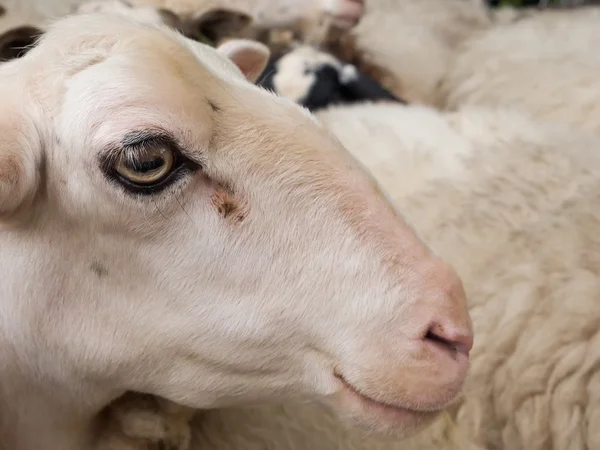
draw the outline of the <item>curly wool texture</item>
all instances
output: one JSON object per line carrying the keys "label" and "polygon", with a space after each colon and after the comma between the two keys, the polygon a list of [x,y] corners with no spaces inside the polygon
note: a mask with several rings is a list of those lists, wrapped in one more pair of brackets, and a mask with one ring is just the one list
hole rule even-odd
{"label": "curly wool texture", "polygon": [[[470,109],[445,115],[425,108],[387,105],[334,108],[319,115],[322,122],[335,133],[380,181],[406,217],[439,254],[451,261],[465,282],[476,334],[471,373],[462,403],[428,429],[406,441],[373,438],[358,430],[349,430],[324,406],[310,403],[208,412],[195,421],[193,449],[334,450],[500,450],[591,449],[600,447],[600,414],[597,410],[600,393],[600,315],[596,297],[600,291],[600,216],[595,206],[600,200],[600,140],[556,126],[541,125],[513,112]],[[410,178],[414,167],[419,164],[433,168],[427,178]],[[377,121],[377,113],[382,117],[396,116],[397,130]],[[381,148],[376,151],[364,144],[369,135]],[[395,170],[397,183],[385,169]],[[419,127],[410,116],[419,115]]]}

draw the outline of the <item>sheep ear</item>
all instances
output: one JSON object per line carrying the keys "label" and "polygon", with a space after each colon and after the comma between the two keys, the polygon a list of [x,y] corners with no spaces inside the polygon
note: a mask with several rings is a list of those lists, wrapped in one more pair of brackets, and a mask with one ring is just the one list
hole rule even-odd
{"label": "sheep ear", "polygon": [[21,26],[9,30],[1,34],[0,35],[0,61],[6,61],[18,58],[24,55],[29,49],[35,45],[38,39],[43,33],[43,31],[35,27],[29,26]]}
{"label": "sheep ear", "polygon": [[217,51],[231,60],[241,71],[248,81],[255,83],[264,70],[270,57],[270,50],[264,45],[258,42],[244,39],[234,39],[226,42],[218,47]]}
{"label": "sheep ear", "polygon": [[189,19],[183,21],[182,32],[186,37],[200,41],[204,41],[208,40],[213,45],[217,45],[222,39],[233,36],[250,25],[253,21],[251,16],[240,11],[217,8],[197,15]]}
{"label": "sheep ear", "polygon": [[26,117],[24,103],[13,96],[5,84],[0,91],[0,95],[5,99],[0,106],[0,221],[5,220],[28,205],[34,196],[39,182],[38,165],[40,147],[34,143],[39,142],[36,138],[37,133],[30,118]]}

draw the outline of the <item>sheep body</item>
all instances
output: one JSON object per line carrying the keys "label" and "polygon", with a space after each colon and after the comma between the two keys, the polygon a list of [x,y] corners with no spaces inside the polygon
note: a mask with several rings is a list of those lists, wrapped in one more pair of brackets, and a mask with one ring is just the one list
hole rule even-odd
{"label": "sheep body", "polygon": [[465,105],[497,106],[519,108],[539,119],[562,123],[593,132],[600,132],[600,82],[597,75],[600,70],[600,58],[597,49],[600,44],[600,9],[595,6],[571,11],[548,11],[511,23],[494,27],[465,41],[441,86],[441,95],[444,99],[444,107],[450,109]]}
{"label": "sheep body", "polygon": [[374,67],[374,72],[378,72],[378,68],[383,70],[384,74],[378,74],[374,77],[396,95],[409,101],[426,103],[435,105],[439,103],[436,91],[438,83],[442,80],[459,44],[471,34],[491,26],[492,20],[482,0],[370,0],[366,5],[366,13],[357,26],[350,31],[344,39],[348,55],[355,55],[357,65]]}
{"label": "sheep body", "polygon": [[490,11],[480,2],[455,0],[400,1],[389,3],[385,0],[372,0],[363,20],[348,34],[353,52],[358,52],[361,62],[381,69],[386,74],[378,80],[396,94],[409,101],[429,104],[445,110],[455,110],[462,106],[504,107],[519,110],[539,120],[565,124],[582,130],[596,133],[600,131],[600,85],[597,74],[600,69],[600,58],[596,49],[600,41],[600,7],[591,7],[563,10],[530,10],[518,11],[510,8]]}

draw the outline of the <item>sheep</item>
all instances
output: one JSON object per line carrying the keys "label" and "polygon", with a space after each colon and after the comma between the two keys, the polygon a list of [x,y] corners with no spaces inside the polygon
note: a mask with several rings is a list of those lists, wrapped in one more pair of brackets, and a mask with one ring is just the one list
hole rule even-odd
{"label": "sheep", "polygon": [[474,105],[518,108],[541,120],[567,124],[582,130],[596,133],[600,132],[600,83],[597,76],[600,66],[597,48],[600,41],[600,9],[596,7],[587,7],[570,11],[545,11],[504,26],[497,26],[478,36],[466,41],[461,48],[440,87],[440,95],[443,99],[443,107],[451,110],[463,105]]}
{"label": "sheep", "polygon": [[364,0],[306,0],[302,1],[292,0],[129,0],[133,6],[151,6],[168,9],[182,16],[192,17],[199,12],[211,8],[229,8],[246,12],[252,16],[260,27],[267,28],[275,28],[289,26],[299,21],[306,22],[320,21],[323,14],[331,19],[333,23],[344,29],[354,26],[362,16],[364,9]]}
{"label": "sheep", "polygon": [[9,29],[0,34],[0,62],[8,61],[23,56],[36,42],[39,37],[43,34],[42,30],[36,27],[24,25]]}
{"label": "sheep", "polygon": [[[251,34],[270,47],[273,54],[258,84],[298,102],[312,111],[337,103],[345,104],[368,101],[380,100],[405,102],[393,95],[368,76],[362,73],[352,64],[345,64],[332,55],[302,43],[308,36],[293,33],[303,31],[290,29],[291,36],[277,42],[278,30],[265,30],[264,34],[255,26],[250,27],[252,20],[249,16],[237,11],[222,9],[210,10],[196,15],[193,21],[186,21],[171,11],[152,7],[135,7],[120,0],[100,0],[82,3],[76,13],[100,12],[123,15],[150,23],[164,23],[177,30],[186,36],[213,45],[243,35]],[[9,30],[0,36],[0,61],[10,60],[24,55],[44,32],[36,27],[24,26]]]}
{"label": "sheep", "polygon": [[75,15],[56,21],[28,54],[0,65],[0,273],[4,274],[0,289],[0,431],[3,446],[12,450],[92,450],[102,443],[102,426],[119,418],[119,399],[132,392],[139,402],[147,395],[198,411],[290,400],[326,402],[346,424],[400,437],[407,437],[436,419],[460,394],[467,374],[473,335],[462,284],[455,271],[432,251],[392,205],[373,178],[313,116],[296,104],[253,85],[265,67],[270,52],[260,43],[235,39],[215,48],[190,40],[163,24],[154,24],[116,14],[95,13]]}
{"label": "sheep", "polygon": [[335,40],[331,52],[373,78],[396,95],[412,103],[421,103],[451,111],[463,106],[503,107],[521,110],[539,120],[565,124],[582,130],[596,133],[600,132],[600,102],[596,95],[600,88],[596,80],[600,62],[596,50],[599,38],[600,8],[591,6],[565,10],[526,10],[502,9],[489,12],[480,2],[456,0],[399,1],[372,0],[359,24]]}
{"label": "sheep", "polygon": [[315,33],[324,26],[320,23],[324,21],[344,30],[359,22],[364,10],[364,0],[312,0],[300,2],[293,0],[129,0],[58,0],[46,0],[42,2],[35,0],[4,0],[5,13],[0,16],[0,32],[16,26],[27,25],[44,28],[49,20],[54,20],[77,11],[85,10],[88,3],[94,3],[97,7],[105,2],[123,4],[127,7],[142,10],[148,15],[153,15],[152,11],[165,11],[170,15],[175,15],[186,24],[193,25],[198,17],[210,11],[221,10],[236,11],[242,15],[250,17],[254,25],[253,33],[274,28],[295,28],[306,29],[308,33]]}
{"label": "sheep", "polygon": [[[515,52],[521,55],[536,55],[539,51],[548,53],[548,48],[561,48],[566,45],[575,47],[575,36],[582,36],[575,19],[569,26],[573,44],[559,42],[562,31],[549,29],[533,38],[527,34],[528,24],[547,17],[562,16],[566,22],[576,14],[586,15],[589,9],[564,11],[508,8],[489,9],[484,0],[369,0],[364,15],[356,27],[336,31],[325,37],[323,49],[340,59],[352,64],[396,95],[409,101],[445,108],[449,92],[443,88],[448,72],[452,72],[457,56],[461,55],[463,46],[475,46],[477,51],[472,58],[465,57],[457,76],[459,83],[473,72],[474,76],[464,82],[464,90],[468,94],[471,85],[476,84],[480,88],[477,95],[484,96],[485,84],[489,76],[505,79],[507,70],[496,71],[494,61],[498,58],[509,64],[517,64],[520,60],[514,57]],[[583,56],[576,61],[572,70],[576,74],[585,57],[583,49],[569,47],[565,52],[572,50]],[[528,73],[524,76],[532,85],[539,74],[532,75]],[[531,66],[541,72],[533,57],[526,59]],[[479,45],[471,44],[487,34],[486,43]],[[551,64],[543,75],[551,74],[556,67]],[[491,94],[502,99],[502,90],[497,89]],[[533,87],[528,85],[521,92],[529,93]],[[550,41],[556,41],[554,45],[539,49]],[[521,71],[510,82],[517,84]],[[507,82],[500,87],[504,90],[508,88]],[[501,104],[505,105],[509,102],[505,98]],[[452,104],[457,106],[461,98]]]}
{"label": "sheep", "polygon": [[381,86],[374,80],[362,73],[352,64],[346,64],[329,54],[311,46],[300,45],[281,55],[271,58],[257,84],[290,99],[314,112],[320,109],[337,104],[350,104],[360,102],[386,101],[404,103],[404,100],[397,98]]}
{"label": "sheep", "polygon": [[476,337],[470,372],[462,401],[430,427],[406,441],[379,439],[356,429],[348,429],[327,407],[319,403],[285,402],[261,407],[205,411],[192,422],[192,449],[298,450],[321,449],[368,450],[495,450],[591,449],[600,446],[600,415],[597,407],[600,396],[600,311],[597,307],[597,294],[600,290],[600,217],[594,205],[600,201],[600,138],[537,120],[511,110],[472,108],[446,113],[419,105],[380,104],[332,107],[315,115],[370,172],[432,247],[455,266],[464,280]]}
{"label": "sheep", "polygon": [[[194,13],[176,13],[169,9],[150,6],[144,2],[136,6],[125,0],[79,0],[79,4],[72,8],[77,13],[103,12],[108,13],[121,14],[152,23],[165,23],[188,37],[213,46],[220,45],[228,39],[244,38],[256,40],[268,46],[274,55],[289,52],[292,47],[302,43],[317,45],[328,39],[335,40],[338,33],[342,33],[344,28],[350,26],[360,19],[364,0],[315,0],[315,4],[304,4],[299,8],[291,8],[282,0],[271,0],[259,4],[260,9],[277,13],[283,6],[291,16],[281,16],[275,25],[260,14],[258,19],[241,10],[228,7],[208,7],[211,3],[194,1],[196,8]],[[43,27],[27,21],[13,8],[8,21],[0,25],[0,32],[7,36],[0,48],[0,54],[6,60],[21,56],[35,43]],[[302,15],[309,6],[312,16],[308,18]],[[38,19],[36,23],[45,22]]]}
{"label": "sheep", "polygon": [[[252,18],[243,12],[227,9],[212,9],[196,14],[193,21],[185,20],[171,11],[152,7],[133,7],[123,0],[101,0],[81,3],[74,12],[80,14],[99,12],[124,15],[133,19],[155,24],[165,24],[180,32],[185,36],[211,45],[215,45],[224,38],[240,34],[252,23]],[[40,27],[29,25],[15,25],[25,23],[15,15],[11,15],[11,26],[4,27],[4,31],[0,36],[0,59],[7,60],[22,56],[34,45],[43,32]]]}
{"label": "sheep", "polygon": [[398,97],[403,98],[412,103],[417,102],[438,106],[439,100],[436,96],[436,87],[443,78],[457,48],[466,38],[493,25],[494,21],[482,0],[369,0],[366,4],[366,11],[356,26],[343,32],[338,32],[328,39],[324,48],[339,58],[358,67],[360,71],[372,77]]}

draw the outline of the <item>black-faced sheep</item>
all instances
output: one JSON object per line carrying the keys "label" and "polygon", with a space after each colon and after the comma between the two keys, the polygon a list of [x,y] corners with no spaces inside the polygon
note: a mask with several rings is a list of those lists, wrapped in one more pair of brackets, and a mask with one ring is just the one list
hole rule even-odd
{"label": "black-faced sheep", "polygon": [[359,72],[354,65],[343,62],[329,54],[310,46],[298,46],[281,55],[277,55],[271,58],[263,74],[258,81],[259,85],[296,102],[312,111],[316,111],[334,105],[379,101],[404,102],[385,89],[375,80],[365,74]]}

